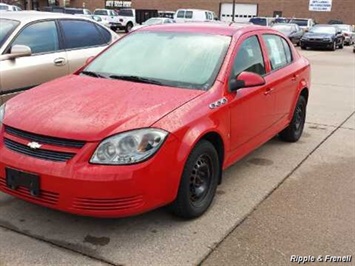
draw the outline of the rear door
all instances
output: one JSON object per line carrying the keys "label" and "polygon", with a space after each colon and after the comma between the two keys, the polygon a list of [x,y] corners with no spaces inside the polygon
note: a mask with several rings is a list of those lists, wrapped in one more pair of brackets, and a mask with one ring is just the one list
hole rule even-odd
{"label": "rear door", "polygon": [[269,74],[265,76],[265,79],[270,88],[270,95],[274,95],[275,99],[275,107],[273,115],[275,122],[287,120],[291,111],[290,108],[293,104],[297,90],[299,78],[298,73],[294,73],[294,60],[289,43],[282,37],[278,35],[270,33],[261,35],[265,44],[271,69]]}
{"label": "rear door", "polygon": [[9,60],[2,61],[0,62],[1,84],[1,94],[4,101],[18,93],[25,90],[45,82],[56,78],[68,74],[67,54],[59,42],[59,36],[55,20],[47,20],[45,21],[36,22],[25,26],[14,39],[5,52],[6,53],[10,52],[13,45],[25,45],[30,47],[32,51],[32,55]]}
{"label": "rear door", "polygon": [[90,21],[82,20],[63,19],[59,22],[60,24],[64,42],[64,47],[67,53],[69,72],[72,73],[84,65],[87,59],[92,56],[95,56],[105,48],[112,42],[112,36],[110,32],[105,28]]}

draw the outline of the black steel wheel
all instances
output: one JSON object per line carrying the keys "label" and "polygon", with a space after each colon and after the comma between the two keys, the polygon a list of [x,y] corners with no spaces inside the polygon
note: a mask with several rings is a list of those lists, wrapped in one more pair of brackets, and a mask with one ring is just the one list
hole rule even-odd
{"label": "black steel wheel", "polygon": [[178,216],[186,219],[190,219],[199,217],[208,209],[212,202],[215,195],[218,182],[221,172],[221,167],[216,149],[214,147],[211,143],[205,140],[201,140],[195,147],[190,154],[186,163],[181,179],[178,194],[176,200],[171,204],[170,208],[173,213]]}
{"label": "black steel wheel", "polygon": [[293,117],[289,125],[282,131],[279,134],[280,139],[281,139],[288,142],[295,142],[299,140],[303,132],[306,116],[306,107],[307,103],[305,97],[301,95],[298,100],[296,107],[294,111]]}

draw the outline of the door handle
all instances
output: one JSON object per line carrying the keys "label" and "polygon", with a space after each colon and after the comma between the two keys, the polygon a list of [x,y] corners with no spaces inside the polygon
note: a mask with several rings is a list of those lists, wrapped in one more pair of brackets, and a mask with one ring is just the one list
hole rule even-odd
{"label": "door handle", "polygon": [[57,58],[54,60],[54,64],[57,66],[60,66],[65,65],[65,58],[59,57],[61,58]]}
{"label": "door handle", "polygon": [[292,79],[290,80],[292,81],[296,81],[298,79],[299,75],[293,75]]}
{"label": "door handle", "polygon": [[270,95],[274,90],[274,88],[270,88],[266,89],[266,91],[264,93],[264,95]]}

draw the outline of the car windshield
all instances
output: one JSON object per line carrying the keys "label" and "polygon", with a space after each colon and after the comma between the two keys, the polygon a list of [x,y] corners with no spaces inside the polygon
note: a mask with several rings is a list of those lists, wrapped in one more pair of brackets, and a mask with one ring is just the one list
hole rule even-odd
{"label": "car windshield", "polygon": [[330,25],[330,27],[326,26],[324,27],[318,26],[316,27],[312,27],[309,32],[314,33],[320,33],[335,34],[336,30],[335,27],[331,27]]}
{"label": "car windshield", "polygon": [[290,23],[294,23],[302,27],[308,26],[308,20],[298,19],[294,19],[290,21]]}
{"label": "car windshield", "polygon": [[148,20],[143,24],[148,25],[152,25],[163,24],[163,19],[157,18],[152,18]]}
{"label": "car windshield", "polygon": [[290,33],[294,30],[293,26],[287,25],[280,25],[276,24],[271,27],[285,34],[289,34]]}
{"label": "car windshield", "polygon": [[264,18],[252,18],[248,21],[256,25],[260,25],[265,26],[267,25],[267,20]]}
{"label": "car windshield", "polygon": [[4,43],[9,35],[13,32],[20,23],[18,21],[5,19],[0,19],[0,26],[1,24],[0,31],[0,49]]}
{"label": "car windshield", "polygon": [[92,76],[120,79],[126,79],[134,77],[135,81],[142,80],[161,85],[193,89],[208,90],[213,84],[216,78],[229,46],[231,38],[227,36],[223,36],[208,34],[161,32],[137,32],[129,35],[118,42],[92,62],[83,72],[83,74],[88,73]]}

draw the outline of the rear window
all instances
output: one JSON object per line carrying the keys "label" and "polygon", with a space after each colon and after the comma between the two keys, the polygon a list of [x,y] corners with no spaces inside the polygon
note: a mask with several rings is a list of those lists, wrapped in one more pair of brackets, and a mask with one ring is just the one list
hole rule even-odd
{"label": "rear window", "polygon": [[264,18],[252,18],[248,21],[256,25],[268,26],[267,25],[267,20]]}
{"label": "rear window", "polygon": [[118,15],[121,16],[133,16],[133,11],[129,9],[121,9],[120,11],[119,9]]}
{"label": "rear window", "polygon": [[308,20],[294,19],[290,21],[290,23],[294,23],[300,26],[308,26]]}

